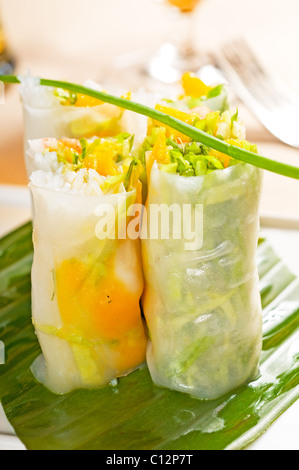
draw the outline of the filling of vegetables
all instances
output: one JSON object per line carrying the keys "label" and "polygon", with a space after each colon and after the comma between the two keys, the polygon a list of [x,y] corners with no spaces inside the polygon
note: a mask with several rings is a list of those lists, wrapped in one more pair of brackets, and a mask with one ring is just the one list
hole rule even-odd
{"label": "filling of vegetables", "polygon": [[[157,162],[161,170],[171,173],[175,173],[184,176],[196,176],[205,175],[216,170],[222,170],[230,166],[235,165],[238,161],[221,152],[217,151],[197,142],[177,131],[156,121],[149,120],[148,133],[143,145],[140,156],[141,161],[145,162],[149,173],[153,162]],[[222,140],[232,145],[257,153],[257,147],[249,142],[245,138],[246,135],[244,126],[239,122],[237,110],[227,110],[222,113],[219,111],[212,111],[202,107],[186,112],[170,107],[165,106],[158,104],[156,109],[180,120]]]}
{"label": "filling of vegetables", "polygon": [[105,182],[100,186],[104,194],[110,193],[114,194],[119,192],[121,188],[127,191],[138,190],[136,191],[141,192],[139,177],[143,170],[142,164],[135,158],[131,154],[134,136],[126,133],[122,133],[115,137],[107,138],[99,138],[90,142],[85,139],[78,140],[70,139],[65,139],[57,140],[53,146],[53,140],[43,141],[46,148],[45,152],[56,152],[58,161],[64,164],[64,171],[73,171],[77,172],[81,169],[90,169],[95,170],[99,175],[107,177]]}

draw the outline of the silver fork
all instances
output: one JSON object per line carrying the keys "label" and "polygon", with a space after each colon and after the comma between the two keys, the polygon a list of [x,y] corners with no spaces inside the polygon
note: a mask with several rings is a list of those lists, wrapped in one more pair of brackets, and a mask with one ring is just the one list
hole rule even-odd
{"label": "silver fork", "polygon": [[283,142],[293,147],[299,148],[299,99],[286,85],[270,75],[259,62],[257,58],[247,44],[243,39],[239,39],[228,44],[214,58],[235,93],[255,115],[266,128],[277,138]]}

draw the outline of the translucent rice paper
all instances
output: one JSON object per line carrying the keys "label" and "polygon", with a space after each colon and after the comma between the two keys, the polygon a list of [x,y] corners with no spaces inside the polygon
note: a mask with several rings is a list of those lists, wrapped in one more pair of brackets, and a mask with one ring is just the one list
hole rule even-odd
{"label": "translucent rice paper", "polygon": [[224,86],[223,89],[219,95],[215,97],[207,99],[208,100],[204,101],[203,105],[209,108],[213,111],[220,111],[222,112],[229,108],[230,99],[228,95],[227,89]]}
{"label": "translucent rice paper", "polygon": [[[28,147],[28,141],[37,139],[50,137],[59,139],[64,137],[77,139],[117,135],[122,132],[127,132],[135,135],[135,146],[139,145],[140,141],[145,137],[147,129],[147,118],[131,112],[122,110],[115,106],[106,103],[93,107],[87,107],[65,106],[60,104],[59,100],[54,94],[54,89],[50,87],[41,86],[38,78],[30,77],[19,77],[22,83],[20,87],[20,93],[23,106],[24,122],[24,138],[25,160],[28,176],[30,176],[31,171],[27,153]],[[146,103],[152,98],[141,92],[133,98]],[[86,81],[85,86],[95,89],[101,88],[92,81]]]}
{"label": "translucent rice paper", "polygon": [[145,284],[143,305],[151,340],[147,353],[147,361],[154,384],[190,394],[201,399],[214,399],[255,378],[258,372],[262,341],[262,321],[256,256],[259,228],[258,211],[262,177],[261,171],[254,167],[241,163],[224,170],[215,171],[203,177],[185,177],[164,172],[154,165],[151,174],[147,210],[147,229],[152,224],[151,205],[162,204],[192,205],[191,219],[195,221],[195,205],[202,205],[202,224],[197,224],[202,234],[197,234],[198,250],[190,250],[188,234],[180,240],[173,237],[173,220],[170,216],[170,240],[162,240],[161,233],[157,240],[148,238],[143,233],[142,250]]}
{"label": "translucent rice paper", "polygon": [[34,259],[32,271],[32,313],[33,321],[43,354],[34,364],[32,370],[37,378],[55,393],[67,393],[74,389],[98,387],[129,373],[144,363],[147,340],[140,310],[140,299],[143,288],[143,281],[139,242],[126,239],[101,239],[99,225],[103,217],[103,209],[107,204],[117,210],[121,220],[125,216],[127,205],[134,202],[135,192],[108,196],[93,196],[79,195],[43,188],[31,183],[35,213],[33,238],[34,244]]}

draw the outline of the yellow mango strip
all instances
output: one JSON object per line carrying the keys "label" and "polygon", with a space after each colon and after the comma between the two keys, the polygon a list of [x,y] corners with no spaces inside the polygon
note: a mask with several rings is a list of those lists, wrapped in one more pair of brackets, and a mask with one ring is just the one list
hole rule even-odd
{"label": "yellow mango strip", "polygon": [[112,348],[122,365],[123,369],[120,373],[137,366],[143,362],[145,358],[147,340],[141,316],[139,303],[141,292],[129,292],[125,286],[114,274],[114,254],[105,264],[105,274],[97,270],[94,264],[88,265],[76,259],[66,260],[56,269],[56,290],[59,309],[64,327],[69,335],[81,336],[89,341],[102,341]]}
{"label": "yellow mango strip", "polygon": [[135,203],[138,204],[142,204],[142,194],[143,190],[141,181],[139,179],[143,173],[144,169],[143,165],[140,163],[138,165],[134,167],[131,177],[129,185],[128,190],[136,190],[136,196]]}
{"label": "yellow mango strip", "polygon": [[231,158],[227,155],[216,150],[212,149],[210,152],[210,155],[214,156],[219,159],[219,161],[223,164],[224,168],[227,168],[229,165]]}
{"label": "yellow mango strip", "polygon": [[164,113],[169,115],[184,122],[188,124],[193,124],[194,121],[197,116],[196,114],[192,114],[184,112],[174,108],[165,106],[163,105],[157,104],[155,108],[157,110]]}
{"label": "yellow mango strip", "polygon": [[[155,108],[158,111],[162,112],[171,116],[188,124],[193,125],[195,120],[199,117],[196,113],[186,113],[181,111],[174,108],[168,107],[163,105],[157,104]],[[172,128],[161,123],[157,121],[153,121],[153,125],[165,128],[166,136],[175,140],[179,142],[189,142],[191,139],[185,135],[177,131]]]}
{"label": "yellow mango strip", "polygon": [[[228,155],[212,149],[210,153],[212,155],[218,158],[222,163],[225,168],[227,168],[229,165],[231,159]],[[233,145],[240,148],[244,148],[244,141],[240,141],[236,139],[227,139],[226,142],[231,145]]]}
{"label": "yellow mango strip", "polygon": [[[77,97],[76,101],[74,105],[77,107],[95,107],[104,104],[104,102],[98,99],[82,94],[77,94],[76,97]],[[126,93],[125,95],[121,96],[121,98],[130,100],[131,98],[131,93]]]}
{"label": "yellow mango strip", "polygon": [[101,175],[106,177],[109,176],[114,176],[119,174],[113,158],[115,153],[110,150],[104,150],[99,153],[86,157],[83,162],[83,167],[89,169],[93,169]]}
{"label": "yellow mango strip", "polygon": [[166,164],[170,163],[170,158],[167,150],[166,139],[166,132],[164,128],[162,128],[158,135],[152,151],[155,162],[156,161],[159,163]]}
{"label": "yellow mango strip", "polygon": [[108,142],[104,142],[99,145],[94,147],[90,155],[87,155],[82,164],[83,168],[92,169],[96,171],[101,175],[106,177],[109,176],[114,176],[119,174],[117,167],[115,163],[115,156],[117,155],[117,151],[114,143]]}
{"label": "yellow mango strip", "polygon": [[103,104],[103,102],[102,101],[92,97],[90,97],[86,95],[81,94],[77,94],[77,99],[74,105],[76,106],[74,107],[95,107]]}
{"label": "yellow mango strip", "polygon": [[227,139],[226,142],[230,144],[231,145],[232,145],[236,146],[240,148],[244,148],[244,141],[240,141],[236,139]]}
{"label": "yellow mango strip", "polygon": [[199,98],[203,96],[207,96],[208,92],[212,89],[212,87],[207,86],[203,81],[190,72],[186,72],[182,77],[182,84],[185,94],[185,95],[190,96],[195,98]]}

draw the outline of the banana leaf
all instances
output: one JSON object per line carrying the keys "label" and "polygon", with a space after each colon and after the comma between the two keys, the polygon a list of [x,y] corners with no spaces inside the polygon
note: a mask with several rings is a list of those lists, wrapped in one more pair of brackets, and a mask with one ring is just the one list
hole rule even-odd
{"label": "banana leaf", "polygon": [[260,288],[264,314],[263,319],[264,337],[259,378],[254,381],[217,400],[203,401],[192,398],[185,394],[155,387],[152,382],[146,366],[118,381],[117,387],[107,386],[97,390],[78,390],[63,396],[54,395],[35,380],[30,370],[31,365],[41,351],[31,323],[31,289],[30,274],[33,252],[31,239],[33,226],[29,223],[0,240],[0,339],[5,345],[5,364],[0,366],[0,399],[7,417],[19,438],[29,450],[241,450],[265,431],[299,396],[299,282],[275,253],[267,240],[260,239],[257,253],[260,277]]}

